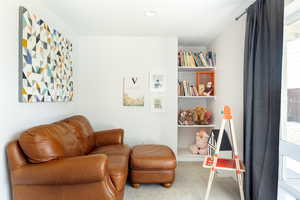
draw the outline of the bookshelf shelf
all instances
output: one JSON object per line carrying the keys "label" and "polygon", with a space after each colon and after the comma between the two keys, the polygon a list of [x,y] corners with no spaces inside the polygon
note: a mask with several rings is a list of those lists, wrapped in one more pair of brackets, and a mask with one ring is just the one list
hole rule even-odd
{"label": "bookshelf shelf", "polygon": [[196,155],[191,153],[188,148],[179,148],[178,151],[178,160],[182,162],[187,161],[204,161],[206,155]]}
{"label": "bookshelf shelf", "polygon": [[213,124],[209,124],[211,125],[178,125],[178,128],[213,128],[217,125]]}
{"label": "bookshelf shelf", "polygon": [[188,72],[203,71],[213,71],[217,68],[215,67],[193,67],[179,66],[178,69],[179,72],[183,72],[187,71]]}
{"label": "bookshelf shelf", "polygon": [[216,96],[178,96],[179,99],[216,99]]}

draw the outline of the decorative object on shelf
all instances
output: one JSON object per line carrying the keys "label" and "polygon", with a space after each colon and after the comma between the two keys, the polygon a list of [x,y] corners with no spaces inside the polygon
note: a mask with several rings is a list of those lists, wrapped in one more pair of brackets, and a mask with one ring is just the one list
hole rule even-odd
{"label": "decorative object on shelf", "polygon": [[128,107],[144,107],[145,87],[145,82],[142,76],[129,76],[129,77],[125,77],[123,80],[123,106]]}
{"label": "decorative object on shelf", "polygon": [[195,124],[193,120],[193,111],[191,110],[183,110],[179,112],[178,119],[178,124],[183,125],[193,125]]}
{"label": "decorative object on shelf", "polygon": [[151,98],[151,108],[152,112],[164,112],[165,110],[165,97],[162,95],[153,95]]}
{"label": "decorative object on shelf", "polygon": [[202,106],[198,106],[193,109],[193,120],[195,124],[204,125],[206,125],[211,124],[212,120],[212,113],[207,111],[208,110],[204,107]]}
{"label": "decorative object on shelf", "polygon": [[178,53],[178,66],[185,67],[214,67],[216,64],[216,53],[212,52],[213,51],[203,52],[198,52],[186,51],[180,50]]}
{"label": "decorative object on shelf", "polygon": [[190,146],[190,151],[193,153],[191,154],[207,155],[208,153],[208,142],[209,136],[206,131],[201,129],[200,131],[196,133],[195,139],[196,143]]}
{"label": "decorative object on shelf", "polygon": [[215,96],[215,72],[196,72],[196,83],[198,91],[198,94],[202,96]]}
{"label": "decorative object on shelf", "polygon": [[164,92],[166,87],[166,76],[164,74],[154,73],[150,73],[150,90],[153,92]]}
{"label": "decorative object on shelf", "polygon": [[212,113],[207,110],[208,109],[202,106],[198,106],[194,108],[187,110],[183,110],[179,111],[178,118],[178,124],[181,125],[208,125],[212,123]]}
{"label": "decorative object on shelf", "polygon": [[19,12],[19,64],[20,72],[19,77],[20,91],[19,100],[22,102],[65,102],[72,101],[74,93],[73,86],[72,51],[72,43],[59,32],[50,26],[43,20],[36,16],[35,14],[23,7],[20,7]]}

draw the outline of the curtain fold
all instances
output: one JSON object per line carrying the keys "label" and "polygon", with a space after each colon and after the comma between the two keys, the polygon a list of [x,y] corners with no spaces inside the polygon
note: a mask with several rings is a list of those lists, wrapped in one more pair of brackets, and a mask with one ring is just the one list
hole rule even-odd
{"label": "curtain fold", "polygon": [[258,0],[248,8],[247,13],[246,35],[245,42],[244,83],[244,158],[247,171],[245,175],[245,194],[246,200],[276,200],[277,196],[279,155],[279,143],[280,111],[281,94],[282,66],[283,38],[284,0]]}

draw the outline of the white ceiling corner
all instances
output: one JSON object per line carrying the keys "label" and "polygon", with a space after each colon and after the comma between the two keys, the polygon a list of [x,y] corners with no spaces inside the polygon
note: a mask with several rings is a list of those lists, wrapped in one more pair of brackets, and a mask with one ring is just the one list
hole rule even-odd
{"label": "white ceiling corner", "polygon": [[[53,12],[60,17],[75,30],[78,35],[115,35],[138,36],[176,36],[180,39],[180,43],[188,45],[197,44],[205,44],[209,43],[230,23],[254,1],[252,0],[62,0],[43,0],[46,6]],[[150,17],[145,17],[144,12],[151,10],[157,11],[157,15]]]}

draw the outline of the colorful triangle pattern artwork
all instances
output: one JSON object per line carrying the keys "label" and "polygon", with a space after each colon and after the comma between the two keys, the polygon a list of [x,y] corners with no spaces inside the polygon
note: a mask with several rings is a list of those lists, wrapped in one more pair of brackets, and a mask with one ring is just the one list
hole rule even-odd
{"label": "colorful triangle pattern artwork", "polygon": [[73,47],[71,42],[60,33],[34,14],[23,7],[20,7],[20,36],[19,41],[20,45],[20,77],[21,81],[20,92],[20,100],[23,102],[65,102],[72,101],[74,93],[73,84],[72,51]]}

